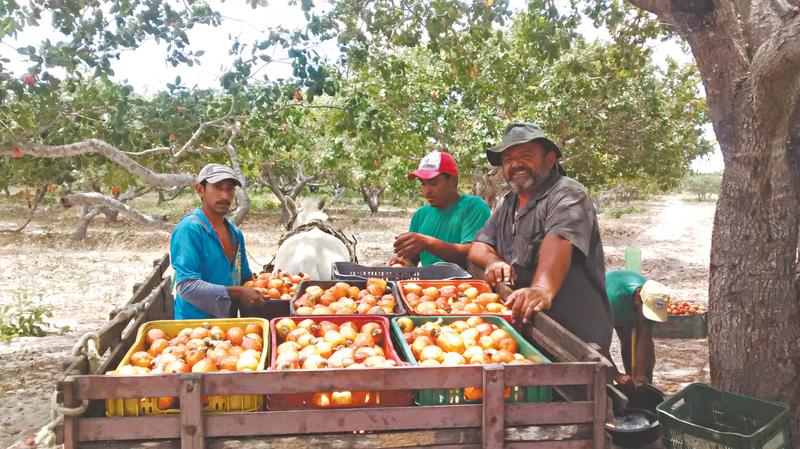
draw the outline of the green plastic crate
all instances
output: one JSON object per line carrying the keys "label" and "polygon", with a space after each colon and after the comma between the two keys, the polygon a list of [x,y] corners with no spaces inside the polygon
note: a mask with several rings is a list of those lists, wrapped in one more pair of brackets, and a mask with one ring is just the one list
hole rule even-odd
{"label": "green plastic crate", "polygon": [[662,430],[662,440],[668,449],[793,449],[790,420],[791,416],[787,407],[777,403],[734,394],[719,390],[702,383],[694,383],[689,385],[680,392],[657,406],[657,410]]}
{"label": "green plastic crate", "polygon": [[[420,406],[435,405],[468,404],[481,403],[481,400],[469,400],[464,397],[464,388],[446,389],[414,390],[414,402]],[[510,388],[510,395],[504,401],[508,403],[531,402],[547,402],[552,401],[552,388],[548,386],[529,386],[525,387],[515,386]],[[519,349],[519,353],[526,357],[537,356],[547,363],[552,362],[526,340],[501,317],[493,316],[480,316],[484,321],[493,324],[507,331],[517,342]],[[402,331],[397,323],[398,317],[391,320],[391,330],[394,341],[395,347],[404,359],[413,365],[418,366],[410,347],[402,336]],[[435,321],[441,318],[444,325],[460,320],[466,320],[471,316],[409,316],[416,327],[430,321]]]}
{"label": "green plastic crate", "polygon": [[662,323],[655,323],[653,327],[653,336],[657,338],[677,338],[700,339],[707,337],[708,321],[708,312],[704,312],[689,316],[681,315],[670,315],[667,321]]}

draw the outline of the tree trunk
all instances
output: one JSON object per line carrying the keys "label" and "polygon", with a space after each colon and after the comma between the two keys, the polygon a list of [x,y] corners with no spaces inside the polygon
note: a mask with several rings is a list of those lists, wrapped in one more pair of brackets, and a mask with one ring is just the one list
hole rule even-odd
{"label": "tree trunk", "polygon": [[781,0],[759,2],[733,1],[633,0],[635,4],[656,14],[679,30],[689,42],[703,80],[713,125],[725,162],[725,171],[719,196],[712,240],[709,291],[710,309],[709,340],[712,383],[725,390],[786,403],[794,416],[793,425],[795,435],[800,435],[800,284],[797,278],[800,224],[800,33],[800,15],[797,8]]}
{"label": "tree trunk", "polygon": [[386,187],[367,187],[364,183],[359,186],[360,191],[365,202],[368,206],[372,214],[378,213],[380,204],[384,192]]}
{"label": "tree trunk", "polygon": [[82,241],[85,237],[88,231],[89,224],[95,217],[101,213],[101,207],[94,207],[82,214],[76,224],[76,228],[73,237],[74,240],[78,241]]}
{"label": "tree trunk", "polygon": [[286,197],[290,198],[294,201],[300,195],[307,184],[317,179],[319,175],[307,175],[303,174],[299,167],[295,167],[296,170],[294,183],[290,184],[279,179],[279,176],[275,174],[269,162],[262,167],[261,182],[271,190],[281,204],[282,210],[280,219],[280,223],[284,225],[288,223],[290,218],[290,213],[286,205]]}
{"label": "tree trunk", "polygon": [[481,197],[488,205],[493,210],[499,197],[502,197],[508,190],[508,188],[499,169],[493,168],[487,173],[479,176],[475,184],[474,195]]}

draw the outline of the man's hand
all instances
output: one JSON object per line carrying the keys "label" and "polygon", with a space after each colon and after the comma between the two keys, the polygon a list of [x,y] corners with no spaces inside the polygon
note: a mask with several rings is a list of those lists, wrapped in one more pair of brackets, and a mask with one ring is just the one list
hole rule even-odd
{"label": "man's hand", "polygon": [[502,260],[496,260],[486,266],[484,276],[485,280],[492,286],[496,286],[500,282],[504,282],[510,285],[513,285],[513,269],[509,264]]}
{"label": "man's hand", "polygon": [[621,385],[631,384],[633,383],[633,379],[629,375],[622,373],[617,372],[613,379],[616,384]]}
{"label": "man's hand", "polygon": [[422,234],[412,232],[408,232],[398,235],[394,242],[394,253],[400,258],[411,260],[416,260],[421,252],[427,249],[430,237]]}
{"label": "man's hand", "polygon": [[506,299],[506,305],[512,308],[512,317],[515,322],[521,319],[523,323],[529,322],[533,315],[538,312],[551,308],[554,293],[546,288],[541,286],[533,286],[516,290]]}
{"label": "man's hand", "polygon": [[414,267],[416,264],[409,260],[398,256],[394,256],[389,262],[389,266],[392,267]]}
{"label": "man's hand", "polygon": [[237,302],[240,306],[250,308],[264,304],[267,299],[260,291],[254,288],[238,286],[227,287],[229,295],[233,301]]}

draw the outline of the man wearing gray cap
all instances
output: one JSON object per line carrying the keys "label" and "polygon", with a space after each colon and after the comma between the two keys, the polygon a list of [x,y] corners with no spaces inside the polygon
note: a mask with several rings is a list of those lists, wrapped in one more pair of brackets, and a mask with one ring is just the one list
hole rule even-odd
{"label": "man wearing gray cap", "polygon": [[511,284],[516,290],[506,299],[516,321],[528,322],[535,313],[543,311],[584,341],[598,344],[603,354],[608,355],[612,331],[611,311],[605,288],[605,271],[603,250],[595,210],[586,190],[580,183],[566,176],[558,163],[562,151],[547,137],[539,126],[526,123],[513,123],[505,127],[501,144],[486,151],[490,165],[501,167],[503,176],[512,188],[480,231],[476,234],[468,256],[471,263],[483,268],[486,280],[493,286],[502,281]]}
{"label": "man wearing gray cap", "polygon": [[220,164],[207,164],[197,176],[195,189],[202,201],[202,205],[182,218],[176,226],[170,240],[170,255],[172,265],[175,271],[176,293],[174,304],[175,320],[188,319],[221,318],[230,317],[232,303],[250,307],[266,301],[257,289],[241,286],[244,282],[252,279],[252,273],[248,264],[242,231],[225,218],[231,206],[237,186],[242,187],[240,182],[231,168]]}

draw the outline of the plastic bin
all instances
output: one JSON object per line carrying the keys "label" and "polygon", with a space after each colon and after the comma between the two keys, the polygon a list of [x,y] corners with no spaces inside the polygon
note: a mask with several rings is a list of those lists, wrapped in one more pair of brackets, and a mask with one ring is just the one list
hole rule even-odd
{"label": "plastic bin", "polygon": [[[483,402],[479,400],[470,400],[465,397],[463,388],[456,389],[446,389],[414,390],[414,400],[417,405],[425,406],[432,405],[471,404]],[[552,400],[552,387],[546,386],[513,386],[504,394],[508,395],[504,401],[508,403],[533,402],[548,402]],[[493,324],[506,331],[515,339],[519,347],[518,352],[526,357],[537,356],[542,359],[545,364],[552,362],[527,341],[501,317],[481,315],[482,319],[486,322]],[[398,318],[393,318],[391,326],[395,343],[399,351],[407,362],[415,366],[419,365],[414,356],[410,347],[402,336],[402,332],[397,322]],[[409,316],[416,327],[430,321],[435,321],[441,318],[443,325],[468,318],[464,316]]]}
{"label": "plastic bin", "polygon": [[[138,331],[136,341],[126,354],[118,366],[117,370],[128,364],[131,357],[135,352],[145,350],[146,343],[145,338],[148,331],[155,328],[161,329],[171,338],[176,336],[180,330],[189,327],[198,327],[208,322],[211,326],[218,326],[226,331],[231,328],[237,326],[243,329],[249,324],[254,323],[260,324],[262,328],[263,347],[257,370],[263,370],[266,364],[270,344],[269,321],[258,318],[232,318],[229,319],[171,320],[153,321],[142,324]],[[112,399],[106,400],[106,416],[131,416],[158,415],[180,413],[179,408],[159,409],[157,403],[158,398],[128,398],[124,399]],[[257,411],[263,408],[263,395],[232,395],[230,396],[209,396],[204,411],[212,413]]]}
{"label": "plastic bin", "polygon": [[699,339],[707,337],[708,323],[708,312],[704,312],[693,315],[669,315],[668,321],[661,323],[656,323],[653,328],[653,336],[657,338],[676,338]]}
{"label": "plastic bin", "polygon": [[441,262],[426,266],[412,267],[365,266],[350,262],[333,262],[332,267],[332,275],[335,280],[365,280],[369,278],[379,278],[393,281],[414,279],[431,280],[471,279],[470,274],[457,264],[446,262]]}
{"label": "plastic bin", "polygon": [[794,447],[790,428],[791,416],[787,407],[781,404],[722,391],[702,383],[694,383],[689,385],[680,392],[657,406],[657,411],[662,428],[662,440],[666,448],[675,449],[789,449]]}
{"label": "plastic bin", "polygon": [[[494,292],[488,283],[482,280],[453,280],[449,281],[435,280],[408,280],[406,281],[398,281],[397,286],[404,307],[408,314],[414,316],[430,316],[434,314],[423,314],[416,312],[407,301],[404,291],[403,286],[412,283],[416,284],[423,288],[429,287],[433,286],[439,288],[450,285],[455,286],[464,282],[477,289],[479,293],[489,293]],[[465,312],[453,313],[452,316],[465,316],[480,315],[495,316],[502,317],[507,319],[511,319],[511,313],[504,314],[498,313],[492,313],[483,311],[478,314],[469,314]],[[434,315],[442,315],[438,313]]]}
{"label": "plastic bin", "polygon": [[[392,343],[390,327],[388,319],[384,317],[375,315],[339,315],[327,316],[316,315],[312,316],[306,316],[290,317],[297,323],[306,319],[311,319],[315,322],[329,321],[338,325],[349,321],[353,322],[360,327],[369,322],[376,322],[380,324],[384,332],[384,336],[382,348],[387,359],[395,360],[400,365],[405,364],[398,355]],[[330,408],[343,408],[389,406],[407,406],[412,405],[412,396],[410,390],[388,390],[384,391],[354,392],[353,397],[365,398],[363,402],[346,405],[338,405],[331,403]],[[267,409],[272,410],[289,410],[322,408],[315,405],[312,400],[313,394],[280,394],[267,396]],[[270,328],[272,347],[271,353],[270,370],[274,369],[277,356],[277,347],[281,342],[277,336],[276,325],[282,318],[275,318],[270,323]]]}
{"label": "plastic bin", "polygon": [[[361,289],[366,288],[367,280],[359,281],[334,281],[303,281],[297,289],[293,298],[290,302],[290,316],[303,316],[312,317],[315,315],[298,315],[295,308],[294,303],[305,291],[309,287],[314,286],[318,286],[325,290],[333,286],[339,282],[345,282],[351,286],[355,286]],[[400,316],[405,316],[407,311],[402,302],[396,283],[391,281],[387,281],[387,288],[395,297],[395,313],[391,314],[359,315],[357,316],[385,316],[389,317]]]}

